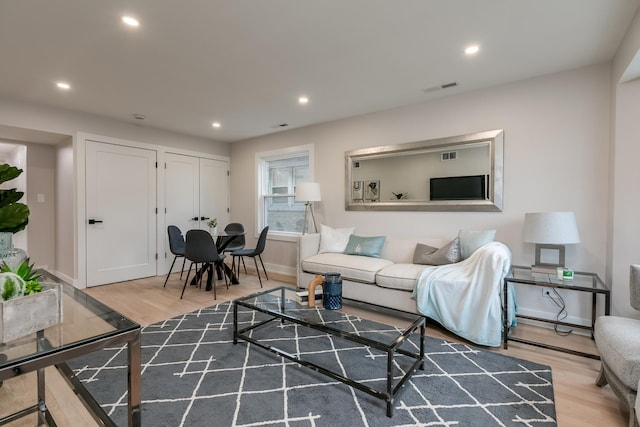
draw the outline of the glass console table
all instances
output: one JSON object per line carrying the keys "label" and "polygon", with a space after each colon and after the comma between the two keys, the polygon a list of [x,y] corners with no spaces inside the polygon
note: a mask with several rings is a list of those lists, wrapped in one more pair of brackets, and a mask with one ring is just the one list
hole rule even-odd
{"label": "glass console table", "polygon": [[[504,281],[503,293],[505,306],[507,306],[507,294],[509,290],[508,283],[550,288],[555,288],[573,291],[591,293],[592,297],[591,314],[591,322],[589,326],[532,316],[517,314],[517,317],[536,321],[589,330],[592,338],[596,319],[598,296],[600,294],[605,296],[604,315],[610,315],[611,291],[596,273],[574,272],[574,280],[565,280],[559,279],[554,275],[533,273],[530,267],[512,266]],[[508,315],[504,312],[503,321],[503,348],[508,349],[508,341],[514,341],[596,359],[601,358],[597,355],[582,352],[571,349],[554,346],[517,337],[509,337]]]}
{"label": "glass console table", "polygon": [[76,357],[102,349],[108,346],[126,343],[128,347],[128,426],[139,427],[141,423],[141,330],[140,325],[123,316],[76,288],[45,271],[38,271],[42,276],[40,281],[44,283],[50,282],[61,283],[63,291],[63,322],[32,334],[0,345],[0,354],[4,355],[0,364],[0,381],[4,381],[33,371],[37,372],[37,400],[35,404],[0,419],[0,425],[4,425],[29,414],[38,413],[39,420],[38,425],[44,423],[49,426],[56,426],[55,421],[46,406],[45,391],[45,367],[55,366],[98,423],[105,426],[116,426],[75,376],[65,362]]}

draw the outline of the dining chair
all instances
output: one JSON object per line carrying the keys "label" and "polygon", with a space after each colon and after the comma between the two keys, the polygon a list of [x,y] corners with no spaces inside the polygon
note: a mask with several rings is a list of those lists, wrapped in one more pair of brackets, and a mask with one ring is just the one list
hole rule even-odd
{"label": "dining chair", "polygon": [[177,226],[173,225],[169,225],[167,229],[168,230],[169,246],[171,252],[174,256],[171,266],[164,283],[165,288],[170,275],[174,266],[175,262],[177,258],[182,257],[183,259],[183,265],[180,274],[180,278],[181,280],[186,260],[184,257],[185,249],[185,241],[181,231]]}
{"label": "dining chair", "polygon": [[[246,241],[244,233],[243,235],[236,236],[232,238],[223,236],[220,237],[222,243],[228,239],[232,239],[230,243],[227,245],[223,251],[223,253],[232,253],[235,251],[240,250],[245,248]],[[244,226],[240,223],[229,223],[224,230],[226,233],[231,232],[245,232]],[[246,265],[245,267],[245,274],[246,272]]]}
{"label": "dining chair", "polygon": [[[223,261],[225,255],[219,254],[215,243],[210,233],[204,230],[195,229],[187,231],[185,245],[185,258],[191,262],[183,288],[182,293],[180,298],[182,299],[187,285],[193,264],[196,264],[196,276],[198,284],[201,287],[202,278],[207,270],[213,282],[214,299],[217,299],[216,290],[215,264]],[[228,289],[228,284],[225,275],[224,278]],[[198,270],[198,264],[202,264],[200,270]]]}
{"label": "dining chair", "polygon": [[[267,236],[269,228],[267,225],[261,232],[255,248],[251,249],[247,248],[242,249],[232,252],[232,270],[235,266],[236,268],[236,275],[239,276],[240,264],[239,265],[241,259],[244,265],[243,257],[250,257],[254,259],[254,262],[261,287],[263,287],[261,278],[257,262],[256,257],[260,260],[266,279],[269,280],[261,255],[265,249]],[[236,265],[236,258],[239,258],[237,266]],[[245,271],[246,273],[246,266]]]}

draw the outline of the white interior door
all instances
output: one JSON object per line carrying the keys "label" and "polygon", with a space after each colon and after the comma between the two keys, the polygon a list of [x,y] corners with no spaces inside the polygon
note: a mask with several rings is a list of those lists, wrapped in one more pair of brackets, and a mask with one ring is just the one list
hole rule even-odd
{"label": "white interior door", "polygon": [[[228,161],[214,160],[186,155],[167,153],[165,157],[166,161],[165,180],[165,201],[166,205],[165,228],[172,224],[179,227],[184,237],[189,229],[201,229],[208,230],[207,221],[212,218],[218,218],[219,226],[223,227],[229,222],[228,203],[229,182],[228,171]],[[168,272],[174,257],[169,250],[168,236],[165,232],[167,249],[163,261],[164,273]],[[182,264],[178,262],[173,271],[179,269]]]}
{"label": "white interior door", "polygon": [[[166,205],[165,226],[165,231],[169,225],[174,225],[181,229],[184,236],[188,230],[200,227],[199,212],[199,159],[195,157],[168,153],[165,157],[166,162],[165,179],[165,201]],[[165,272],[169,270],[174,257],[169,250],[168,236],[165,232],[166,243],[166,253],[164,259]],[[179,268],[183,263],[179,263],[174,269]]]}
{"label": "white interior door", "polygon": [[209,218],[218,218],[218,227],[221,229],[229,223],[229,197],[228,190],[229,186],[228,182],[229,178],[228,173],[228,162],[224,161],[200,158],[200,211],[201,225],[201,229],[208,229],[207,224]]}
{"label": "white interior door", "polygon": [[152,276],[156,274],[156,151],[90,141],[86,142],[86,216],[88,220],[87,226],[87,286],[92,286]]}

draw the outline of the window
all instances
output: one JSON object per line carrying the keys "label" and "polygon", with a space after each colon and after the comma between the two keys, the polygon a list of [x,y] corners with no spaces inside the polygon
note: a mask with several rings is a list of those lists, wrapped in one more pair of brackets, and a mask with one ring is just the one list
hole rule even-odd
{"label": "window", "polygon": [[302,233],[303,227],[305,207],[304,202],[295,202],[295,189],[298,182],[312,181],[312,162],[313,146],[304,146],[257,154],[258,172],[258,195],[259,199],[257,216],[258,220],[258,229],[269,226],[269,234],[279,236],[285,239]]}

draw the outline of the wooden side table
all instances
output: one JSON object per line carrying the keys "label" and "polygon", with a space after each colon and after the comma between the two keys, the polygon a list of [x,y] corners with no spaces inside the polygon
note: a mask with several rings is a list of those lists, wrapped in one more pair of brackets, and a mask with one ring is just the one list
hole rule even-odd
{"label": "wooden side table", "polygon": [[[504,307],[508,307],[507,303],[509,283],[515,283],[533,286],[562,289],[572,291],[592,293],[591,320],[591,325],[589,326],[532,316],[516,314],[516,317],[558,325],[590,330],[592,340],[596,318],[598,298],[598,294],[603,294],[605,298],[605,305],[604,309],[605,315],[610,315],[611,292],[608,286],[601,280],[597,274],[584,272],[574,272],[574,280],[562,280],[553,275],[533,273],[530,267],[513,266],[504,280],[503,296],[504,300]],[[514,341],[591,358],[600,360],[598,355],[583,352],[572,349],[551,345],[518,337],[509,337],[508,313],[504,309],[503,318],[503,348],[508,349],[508,341]]]}

